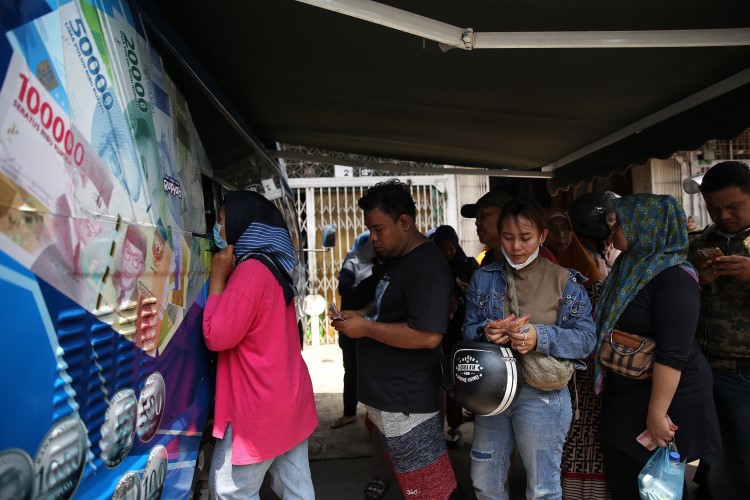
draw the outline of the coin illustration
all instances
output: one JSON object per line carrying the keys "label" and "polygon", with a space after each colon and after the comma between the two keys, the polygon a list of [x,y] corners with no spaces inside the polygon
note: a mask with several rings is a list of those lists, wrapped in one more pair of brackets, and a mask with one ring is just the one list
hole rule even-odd
{"label": "coin illustration", "polygon": [[111,468],[117,467],[128,454],[134,441],[137,406],[135,392],[130,389],[124,389],[119,391],[113,396],[105,413],[105,419],[100,429],[101,437],[99,444],[101,451],[100,455],[106,467]]}
{"label": "coin illustration", "polygon": [[139,474],[136,472],[128,472],[121,477],[116,486],[111,500],[141,500],[141,480]]}
{"label": "coin illustration", "polygon": [[31,458],[24,450],[15,448],[5,450],[0,453],[0,499],[14,499],[27,500],[31,498],[33,490],[33,466]]}
{"label": "coin illustration", "polygon": [[167,473],[168,465],[168,454],[166,448],[161,445],[156,445],[151,451],[143,474],[142,483],[143,500],[157,500],[161,498]]}
{"label": "coin illustration", "polygon": [[163,414],[165,398],[165,384],[162,375],[158,372],[154,372],[149,375],[141,392],[138,402],[137,432],[141,441],[146,442],[150,441],[153,437],[158,429]]}
{"label": "coin illustration", "polygon": [[44,498],[67,499],[72,497],[80,481],[85,467],[88,444],[87,431],[82,421],[78,417],[68,416],[56,422],[43,439],[34,459],[34,498]]}

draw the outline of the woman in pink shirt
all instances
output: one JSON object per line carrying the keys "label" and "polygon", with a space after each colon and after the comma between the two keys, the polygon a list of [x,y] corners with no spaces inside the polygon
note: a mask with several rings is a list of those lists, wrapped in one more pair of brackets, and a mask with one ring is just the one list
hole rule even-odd
{"label": "woman in pink shirt", "polygon": [[272,474],[271,487],[281,498],[314,499],[314,491],[308,461],[308,439],[318,424],[310,376],[301,354],[293,297],[296,293],[289,274],[295,263],[295,251],[281,213],[262,195],[249,191],[228,192],[214,229],[214,238],[221,251],[213,256],[208,296],[204,313],[203,330],[207,348],[218,352],[215,410],[213,436],[218,438],[212,461],[209,485],[216,498],[257,499],[266,471]]}

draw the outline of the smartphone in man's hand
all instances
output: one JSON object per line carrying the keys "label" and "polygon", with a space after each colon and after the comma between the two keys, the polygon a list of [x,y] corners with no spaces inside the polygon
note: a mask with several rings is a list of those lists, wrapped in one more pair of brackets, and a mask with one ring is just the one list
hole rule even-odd
{"label": "smartphone in man's hand", "polygon": [[717,247],[711,248],[701,248],[697,249],[697,253],[699,257],[703,260],[714,259],[718,257],[724,256],[724,255],[721,249]]}
{"label": "smartphone in man's hand", "polygon": [[334,321],[335,320],[344,320],[344,319],[341,315],[335,303],[331,303],[329,307],[329,309],[332,315]]}

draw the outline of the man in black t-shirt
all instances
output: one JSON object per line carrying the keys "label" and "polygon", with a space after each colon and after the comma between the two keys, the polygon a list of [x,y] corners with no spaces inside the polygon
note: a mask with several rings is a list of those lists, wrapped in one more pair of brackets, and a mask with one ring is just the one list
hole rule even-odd
{"label": "man in black t-shirt", "polygon": [[333,321],[334,328],[353,339],[358,337],[358,397],[367,409],[382,438],[404,497],[447,499],[457,486],[448,454],[439,413],[439,347],[447,326],[449,297],[452,289],[452,273],[442,254],[415,226],[416,208],[407,185],[394,180],[374,185],[359,201],[375,252],[385,259],[382,277],[377,286],[374,302],[368,310],[341,312],[343,319]]}

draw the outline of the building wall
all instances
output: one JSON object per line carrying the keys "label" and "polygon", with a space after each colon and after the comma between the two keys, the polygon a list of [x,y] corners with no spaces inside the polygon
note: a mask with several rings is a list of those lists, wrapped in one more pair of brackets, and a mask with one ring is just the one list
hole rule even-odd
{"label": "building wall", "polygon": [[462,249],[470,256],[476,256],[483,250],[483,246],[478,239],[476,233],[475,219],[461,217],[460,212],[460,208],[465,204],[475,203],[478,199],[489,191],[489,176],[465,175],[456,176],[457,192],[457,207],[456,211],[457,219],[457,226],[453,226],[457,231]]}

